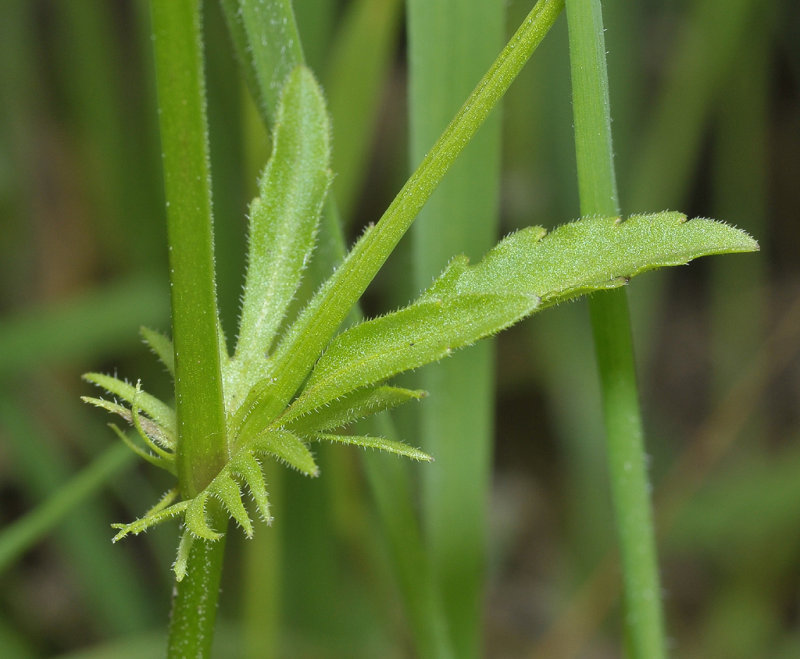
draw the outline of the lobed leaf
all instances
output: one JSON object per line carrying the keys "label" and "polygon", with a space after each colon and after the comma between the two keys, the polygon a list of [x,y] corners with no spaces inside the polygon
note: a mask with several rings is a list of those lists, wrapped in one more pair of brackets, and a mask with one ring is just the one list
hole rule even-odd
{"label": "lobed leaf", "polygon": [[541,227],[530,227],[514,233],[502,240],[475,267],[467,267],[463,261],[456,261],[422,298],[492,293],[501,294],[524,293],[541,297],[542,303],[538,310],[567,299],[598,290],[620,286],[633,276],[659,267],[682,265],[698,257],[715,254],[756,251],[759,245],[746,233],[723,223],[703,218],[689,220],[680,212],[666,212],[632,216],[624,221],[616,217],[589,217],[558,227],[548,234]]}
{"label": "lobed leaf", "polygon": [[456,257],[431,287],[411,307],[359,324],[336,337],[319,360],[293,408],[301,413],[316,409],[358,389],[447,356],[451,351],[494,333],[540,309],[589,292],[622,286],[633,276],[658,267],[684,264],[694,258],[710,254],[752,251],[758,249],[757,243],[745,233],[725,224],[705,219],[688,220],[681,213],[668,212],[635,216],[623,222],[618,218],[586,218],[560,227],[548,234],[540,227],[530,227],[509,235],[491,250],[479,264],[469,267],[466,257]]}
{"label": "lobed leaf", "polygon": [[288,77],[281,94],[274,134],[272,154],[260,182],[259,195],[250,206],[250,226],[248,266],[244,290],[239,336],[235,357],[235,382],[238,386],[242,381],[252,384],[251,373],[263,371],[266,355],[300,283],[302,273],[310,257],[323,204],[332,176],[330,169],[330,128],[323,95],[310,70],[298,66]]}

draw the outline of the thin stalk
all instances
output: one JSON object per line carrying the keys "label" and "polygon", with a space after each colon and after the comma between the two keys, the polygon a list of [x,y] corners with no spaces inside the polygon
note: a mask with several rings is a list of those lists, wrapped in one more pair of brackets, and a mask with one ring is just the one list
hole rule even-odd
{"label": "thin stalk", "polygon": [[[662,658],[665,652],[662,609],[652,518],[627,300],[624,288],[591,298],[590,307],[603,400],[612,491],[624,576],[626,637],[631,657],[646,659]],[[611,136],[611,123],[601,6],[599,0],[567,0],[576,148],[581,214],[615,215],[619,213]]]}
{"label": "thin stalk", "polygon": [[[107,542],[108,508],[99,500],[84,500],[95,491],[122,465],[122,457],[110,458],[104,453],[100,461],[99,474],[94,463],[76,475],[71,473],[69,456],[63,445],[63,438],[54,436],[48,427],[30,415],[19,397],[4,395],[0,398],[0,428],[6,448],[14,460],[17,475],[25,485],[29,497],[40,505],[0,535],[0,571],[33,543],[51,530],[56,530],[56,547],[68,557],[71,568],[86,584],[80,593],[94,611],[93,615],[100,626],[116,634],[141,630],[153,623],[146,589],[128,570],[123,556]],[[77,505],[81,505],[80,514],[68,515]],[[79,432],[87,432],[83,426]]]}
{"label": "thin stalk", "polygon": [[[476,657],[481,654],[484,583],[486,571],[487,528],[494,411],[494,344],[485,341],[421,374],[420,385],[432,395],[419,412],[421,445],[437,459],[423,470],[423,519],[436,585],[440,589],[456,657]],[[504,38],[504,5],[496,0],[412,0],[408,1],[410,150],[412,162],[419,162],[502,45]],[[499,206],[501,121],[496,112],[472,141],[453,168],[453,175],[446,178],[430,199],[412,231],[415,285],[421,291],[445,266],[454,253],[462,252],[475,261],[496,242]]]}
{"label": "thin stalk", "polygon": [[[151,6],[166,195],[172,312],[172,329],[175,357],[178,434],[177,463],[179,486],[184,496],[192,497],[202,490],[225,463],[227,455],[220,363],[217,308],[213,261],[211,197],[199,0],[151,0]],[[169,656],[207,656],[212,638],[224,546],[223,540],[213,543],[196,541],[190,554],[187,577],[178,584],[170,629]]]}
{"label": "thin stalk", "polygon": [[[0,538],[0,574],[29,549],[65,520],[73,509],[95,494],[114,476],[133,463],[134,454],[121,443],[108,449],[85,468],[64,484],[51,496],[24,516],[4,528]],[[108,598],[103,601],[108,604]]]}

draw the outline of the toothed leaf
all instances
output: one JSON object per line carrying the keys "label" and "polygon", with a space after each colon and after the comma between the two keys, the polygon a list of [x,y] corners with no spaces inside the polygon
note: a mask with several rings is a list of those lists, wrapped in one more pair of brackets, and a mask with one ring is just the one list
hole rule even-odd
{"label": "toothed leaf", "polygon": [[444,357],[454,350],[494,333],[547,306],[585,293],[621,286],[632,276],[658,267],[683,264],[696,257],[719,253],[757,250],[757,243],[741,230],[704,218],[688,221],[679,213],[664,213],[634,216],[622,223],[616,218],[587,218],[559,227],[547,236],[539,226],[521,230],[500,241],[476,266],[469,266],[465,258],[458,256],[416,303],[397,312],[359,324],[336,337],[319,360],[294,408],[300,413],[313,410],[352,391]]}
{"label": "toothed leaf", "polygon": [[157,398],[141,390],[137,391],[136,387],[111,376],[95,373],[87,373],[82,377],[86,380],[121,398],[133,406],[134,399],[139,408],[174,437],[176,433],[176,419],[174,410]]}
{"label": "toothed leaf", "polygon": [[632,216],[625,221],[612,217],[590,217],[560,226],[545,236],[540,227],[531,227],[511,234],[499,243],[475,267],[467,267],[463,262],[451,272],[446,272],[421,299],[450,297],[468,294],[529,294],[541,298],[543,303],[538,310],[575,296],[624,284],[629,278],[656,268],[686,264],[693,259],[706,255],[755,251],[759,245],[744,232],[721,222],[703,218],[689,220],[681,213],[665,211],[660,213]]}
{"label": "toothed leaf", "polygon": [[140,334],[148,346],[167,369],[174,379],[175,374],[174,363],[174,351],[172,341],[165,335],[157,331],[147,327],[142,326],[140,329]]}
{"label": "toothed leaf", "polygon": [[359,446],[365,448],[371,448],[392,453],[420,461],[432,461],[433,458],[419,449],[413,447],[402,442],[385,439],[380,437],[358,436],[347,436],[332,434],[316,434],[314,439]]}
{"label": "toothed leaf", "polygon": [[267,454],[278,458],[290,466],[307,475],[314,477],[318,476],[319,470],[309,449],[297,436],[285,430],[277,429],[269,429],[256,436],[248,445],[248,449],[258,454]]}
{"label": "toothed leaf", "polygon": [[298,67],[288,76],[281,93],[274,133],[272,155],[260,182],[259,196],[250,207],[250,230],[248,264],[238,342],[235,360],[241,365],[240,374],[257,367],[263,369],[264,359],[300,282],[301,275],[311,255],[322,206],[331,180],[330,164],[330,128],[323,95],[311,72],[306,67]]}

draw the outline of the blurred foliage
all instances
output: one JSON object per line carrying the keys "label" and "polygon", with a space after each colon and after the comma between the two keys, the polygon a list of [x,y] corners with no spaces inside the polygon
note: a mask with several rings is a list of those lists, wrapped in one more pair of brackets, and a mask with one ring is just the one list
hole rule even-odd
{"label": "blurred foliage", "polygon": [[[757,255],[719,259],[631,284],[656,509],[669,628],[675,654],[684,657],[792,657],[800,647],[800,462],[798,458],[800,379],[800,291],[798,197],[800,174],[800,44],[796,3],[707,0],[631,3],[607,0],[605,23],[621,203],[626,214],[670,208],[729,221],[756,234],[763,250]],[[0,8],[0,482],[3,529],[43,502],[116,440],[92,415],[77,411],[79,395],[89,393],[78,374],[90,370],[141,375],[149,391],[169,397],[168,381],[138,339],[139,323],[168,330],[164,209],[147,8],[141,0],[5,0]],[[601,429],[585,308],[577,303],[565,305],[507,333],[498,341],[495,462],[489,523],[491,572],[486,607],[486,656],[601,657],[619,655],[617,594]],[[231,537],[219,656],[266,656],[263,644],[278,643],[280,657],[412,657],[412,648],[363,476],[352,459],[320,452],[322,478],[297,486],[293,473],[281,478],[271,539],[259,545]],[[132,463],[89,504],[80,505],[0,575],[0,656],[151,656],[168,611],[168,566],[177,531],[173,526],[111,548],[109,522],[129,518],[164,485],[151,470]],[[296,0],[308,58],[330,93],[344,130],[341,156],[361,173],[361,181],[343,177],[351,239],[386,206],[406,173],[406,66],[402,22],[394,3],[384,1],[372,19],[357,0]],[[529,224],[553,226],[578,214],[565,27],[562,19],[509,93],[504,106],[501,233]],[[220,294],[228,327],[237,314],[246,208],[264,154],[263,140],[213,2],[206,23],[209,109]],[[398,258],[366,297],[368,311],[396,307],[410,297],[409,270]],[[273,589],[263,606],[277,606],[281,639],[260,639],[254,585],[266,577]],[[346,100],[371,98],[360,119],[364,132],[352,138]],[[509,31],[531,7],[528,0],[506,2]],[[224,643],[241,624],[249,640],[240,653]],[[345,45],[357,42],[369,53],[361,63]],[[314,529],[302,524],[307,506],[313,507]],[[254,571],[253,564],[270,565],[268,575]]]}

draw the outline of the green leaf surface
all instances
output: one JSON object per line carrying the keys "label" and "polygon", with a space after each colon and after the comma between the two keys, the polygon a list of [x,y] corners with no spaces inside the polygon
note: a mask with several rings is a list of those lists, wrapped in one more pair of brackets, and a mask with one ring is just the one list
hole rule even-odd
{"label": "green leaf surface", "polygon": [[363,448],[371,448],[392,453],[420,461],[433,461],[432,457],[420,450],[404,443],[379,437],[359,436],[347,436],[332,434],[317,434],[314,439],[321,441],[327,441],[359,446]]}
{"label": "green leaf surface", "polygon": [[257,454],[265,454],[275,457],[306,475],[314,477],[319,476],[319,470],[310,451],[301,439],[288,431],[277,429],[268,429],[247,443],[247,448]]}
{"label": "green leaf surface", "polygon": [[444,301],[431,301],[421,302],[394,313],[360,324],[338,336],[320,359],[296,405],[298,409],[312,410],[362,387],[384,380],[401,372],[421,366],[448,356],[452,351],[498,331],[533,311],[539,301],[529,295],[477,295],[467,294]]}
{"label": "green leaf surface", "polygon": [[293,409],[308,412],[362,387],[445,357],[453,350],[497,332],[535,311],[589,292],[622,286],[633,276],[658,267],[684,264],[693,258],[710,254],[758,250],[757,243],[741,230],[708,219],[687,220],[681,213],[666,212],[652,215],[639,215],[622,222],[617,218],[587,218],[559,227],[547,236],[541,227],[530,227],[510,235],[492,249],[478,265],[469,266],[466,257],[457,257],[416,303],[397,312],[359,324],[335,338],[317,364]]}
{"label": "green leaf surface", "polygon": [[265,355],[271,344],[300,283],[302,273],[310,257],[323,204],[332,176],[329,168],[330,156],[330,128],[322,92],[308,68],[298,67],[289,76],[281,96],[274,133],[272,154],[261,180],[259,194],[250,207],[249,262],[245,284],[239,336],[231,381],[240,388],[253,383],[254,374],[261,378],[266,365]]}
{"label": "green leaf surface", "polygon": [[419,400],[427,394],[423,391],[384,386],[378,386],[357,391],[332,402],[323,408],[304,414],[303,403],[292,405],[279,420],[282,426],[295,433],[302,436],[343,427],[357,420],[398,406],[411,400]]}
{"label": "green leaf surface", "polygon": [[744,232],[720,222],[703,218],[689,220],[679,212],[663,212],[655,214],[635,215],[624,221],[614,217],[589,217],[558,227],[548,234],[541,227],[530,227],[511,234],[490,251],[476,267],[468,267],[464,260],[455,260],[422,299],[470,294],[515,294],[532,295],[541,299],[540,309],[576,296],[598,290],[618,287],[634,276],[659,267],[682,265],[697,257],[715,254],[756,251],[759,244]]}

